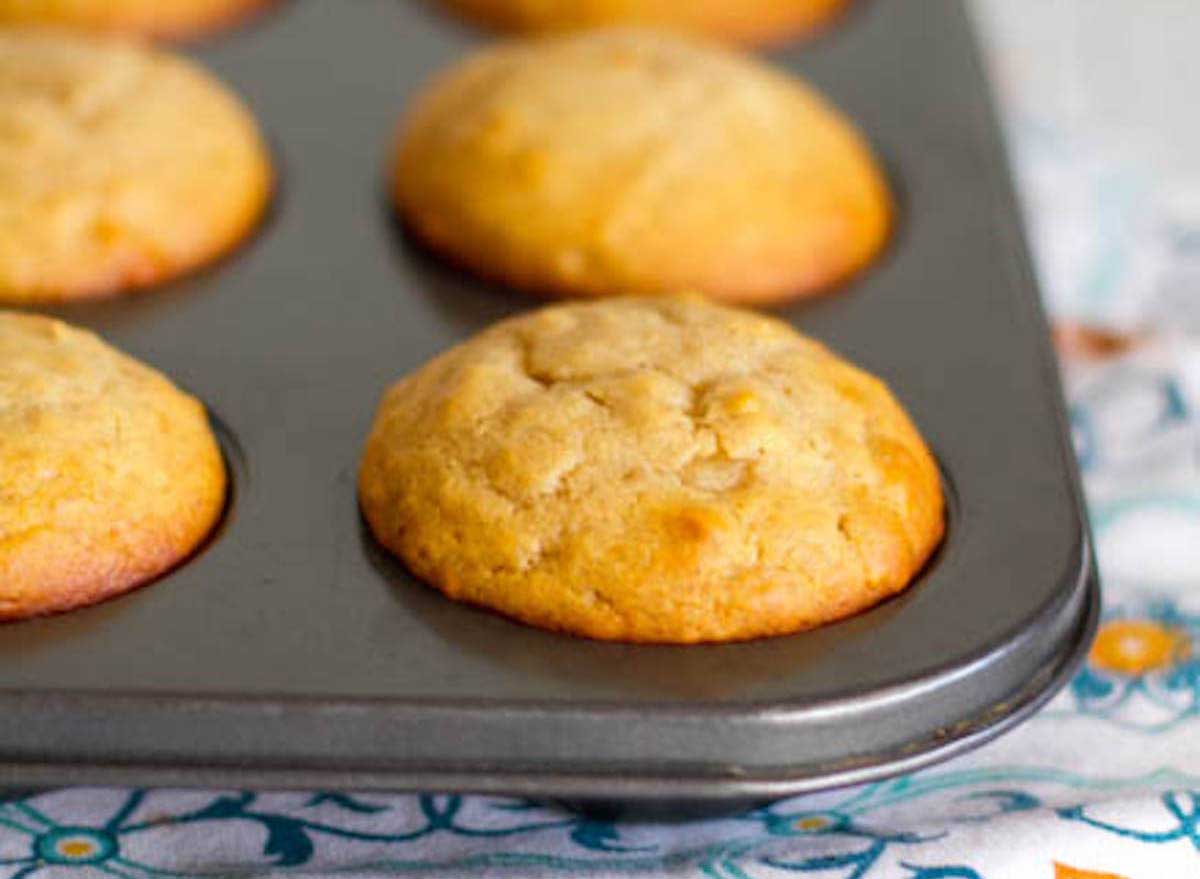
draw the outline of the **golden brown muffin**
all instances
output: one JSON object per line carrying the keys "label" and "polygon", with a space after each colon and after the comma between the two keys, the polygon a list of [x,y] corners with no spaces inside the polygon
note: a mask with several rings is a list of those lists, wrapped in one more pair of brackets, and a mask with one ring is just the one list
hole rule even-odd
{"label": "golden brown muffin", "polygon": [[572,296],[701,292],[725,301],[758,303],[814,293],[858,271],[878,253],[887,238],[892,202],[884,179],[865,143],[849,122],[802,82],[723,49],[656,32],[619,30],[515,42],[484,51],[443,75],[419,97],[404,123],[396,157],[395,197],[411,229],[434,249],[486,276],[541,293]]}
{"label": "golden brown muffin", "polygon": [[359,478],[362,511],[376,537],[416,574],[453,598],[489,607],[533,625],[602,639],[680,643],[735,640],[794,632],[853,614],[906,587],[943,535],[943,502],[938,468],[922,440],[886,386],[775,319],[698,301],[654,297],[555,306],[497,324],[400,381],[385,395],[367,444]]}
{"label": "golden brown muffin", "polygon": [[13,619],[73,608],[105,599],[152,580],[188,556],[212,530],[223,510],[226,480],[224,463],[202,406],[155,371],[114,350],[89,333],[51,319],[0,310],[0,619]]}
{"label": "golden brown muffin", "polygon": [[122,42],[42,30],[0,29],[0,301],[23,303],[101,295],[141,287],[188,272],[228,251],[255,227],[269,199],[272,176],[268,154],[254,121],[238,100],[211,76],[188,60]]}
{"label": "golden brown muffin", "polygon": [[256,13],[275,0],[0,0],[0,24],[30,24],[59,26],[86,30],[173,39],[191,38],[231,25]]}
{"label": "golden brown muffin", "polygon": [[754,43],[771,42],[794,36],[810,34],[831,22],[848,5],[848,0],[441,0],[446,6],[469,18],[490,27],[519,32],[544,32],[616,25],[648,25],[682,30],[736,41]]}

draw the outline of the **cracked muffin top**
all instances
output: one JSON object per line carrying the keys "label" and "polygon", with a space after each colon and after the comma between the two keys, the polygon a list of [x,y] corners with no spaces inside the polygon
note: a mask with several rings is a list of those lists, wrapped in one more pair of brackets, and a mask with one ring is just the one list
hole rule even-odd
{"label": "cracked muffin top", "polygon": [[113,349],[92,334],[48,318],[0,310],[0,620],[65,610],[102,600],[145,583],[182,561],[206,538],[222,514],[227,473],[203,406],[154,370]]}
{"label": "cracked muffin top", "polygon": [[909,419],[884,384],[777,320],[692,299],[652,298],[560,305],[506,320],[441,355],[387,391],[367,443],[359,478],[362,510],[376,538],[419,576],[455,599],[483,605],[533,625],[601,639],[671,643],[735,640],[794,632],[853,614],[906,587],[943,535],[943,501],[937,465]]}
{"label": "cracked muffin top", "polygon": [[269,200],[272,173],[266,148],[252,117],[233,94],[194,62],[152,49],[115,40],[39,29],[0,29],[0,302],[25,303],[103,295],[153,284],[198,268],[230,250],[255,227]]}
{"label": "cracked muffin top", "polygon": [[889,236],[893,204],[886,180],[865,140],[839,110],[799,78],[706,42],[649,30],[618,29],[508,42],[482,50],[438,77],[418,96],[404,119],[394,161],[394,197],[409,228],[431,248],[479,274],[532,292],[564,297],[698,293],[726,302],[760,303],[819,293],[862,270],[876,258]]}

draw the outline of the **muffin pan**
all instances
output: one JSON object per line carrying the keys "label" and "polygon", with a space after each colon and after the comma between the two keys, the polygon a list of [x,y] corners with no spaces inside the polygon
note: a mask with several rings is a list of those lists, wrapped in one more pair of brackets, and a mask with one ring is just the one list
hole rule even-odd
{"label": "muffin pan", "polygon": [[903,203],[895,240],[880,264],[836,294],[779,313],[890,382],[940,457],[951,502],[947,542],[912,590],[858,617],[801,635],[744,644],[679,648],[595,643],[538,631],[448,601],[410,576],[368,536],[356,508],[355,469],[380,394],[393,379],[491,321],[538,304],[516,292],[484,285],[422,253],[398,229],[386,197],[385,165],[404,100],[425,77],[486,38],[407,0],[293,0],[248,29],[216,38],[195,51],[248,98],[274,143],[282,179],[273,218],[238,254],[199,277],[140,296],[53,309],[164,371],[209,404],[230,464],[233,488],[225,524],[196,558],[148,589],[69,615],[0,627],[0,777],[7,786],[87,783],[299,786],[486,791],[589,800],[730,802],[811,790],[912,769],[977,744],[1025,717],[1067,679],[1090,639],[1098,601],[1058,383],[995,123],[964,8],[957,0],[865,4],[825,38],[772,54],[774,59],[809,76],[856,120],[888,162]]}

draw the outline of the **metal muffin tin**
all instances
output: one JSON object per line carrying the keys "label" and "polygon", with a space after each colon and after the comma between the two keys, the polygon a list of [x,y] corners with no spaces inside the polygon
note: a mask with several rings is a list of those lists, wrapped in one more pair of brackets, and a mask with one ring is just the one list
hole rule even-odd
{"label": "metal muffin tin", "polygon": [[916,768],[977,744],[1024,718],[1069,677],[1095,625],[1096,586],[1058,383],[984,78],[961,0],[865,4],[823,39],[773,53],[774,60],[812,77],[859,123],[888,164],[903,203],[897,236],[880,264],[835,295],[782,310],[788,319],[888,380],[942,459],[951,504],[947,543],[910,592],[858,617],[805,634],[744,644],[682,648],[604,644],[545,633],[445,600],[375,546],[361,523],[354,490],[357,461],[380,394],[392,380],[490,322],[538,304],[518,292],[485,285],[429,257],[403,237],[388,207],[385,168],[397,118],[418,83],[486,38],[407,0],[294,0],[245,30],[218,37],[195,51],[249,99],[275,145],[281,181],[273,217],[237,255],[197,277],[144,295],[53,310],[161,368],[208,403],[225,445],[234,487],[226,523],[196,558],[150,587],[89,610],[0,628],[0,784],[32,786],[83,783],[303,786],[483,791],[589,800],[730,802],[807,791]]}

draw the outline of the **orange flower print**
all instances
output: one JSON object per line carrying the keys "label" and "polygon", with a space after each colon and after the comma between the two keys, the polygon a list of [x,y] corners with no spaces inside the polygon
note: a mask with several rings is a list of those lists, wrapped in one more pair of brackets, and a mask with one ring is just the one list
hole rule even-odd
{"label": "orange flower print", "polygon": [[1142,675],[1168,667],[1188,657],[1189,640],[1185,633],[1148,620],[1114,620],[1102,625],[1091,650],[1089,661],[1094,668],[1130,676]]}
{"label": "orange flower print", "polygon": [[1183,610],[1172,599],[1147,597],[1130,606],[1112,608],[1106,613],[1089,653],[1087,663],[1076,675],[1070,686],[1076,710],[1083,714],[1104,718],[1121,727],[1152,732],[1167,730],[1191,718],[1200,717],[1200,614]]}
{"label": "orange flower print", "polygon": [[1099,872],[1079,869],[1055,861],[1055,879],[1124,879],[1126,878],[1109,872]]}
{"label": "orange flower print", "polygon": [[1149,334],[1143,330],[1128,332],[1074,322],[1060,321],[1055,324],[1052,330],[1052,336],[1055,348],[1061,358],[1068,361],[1093,362],[1115,359],[1145,344]]}

